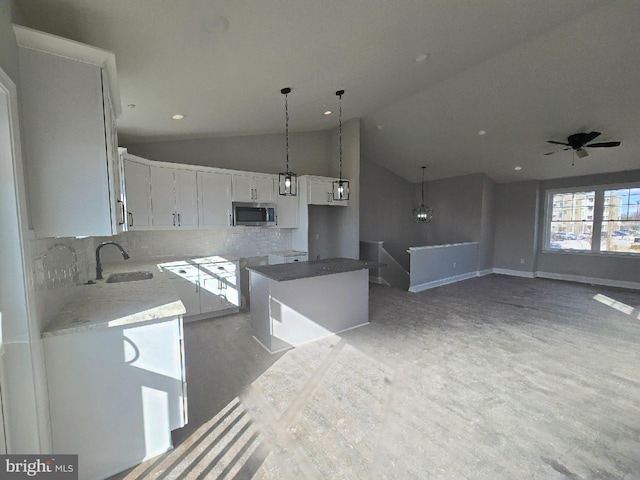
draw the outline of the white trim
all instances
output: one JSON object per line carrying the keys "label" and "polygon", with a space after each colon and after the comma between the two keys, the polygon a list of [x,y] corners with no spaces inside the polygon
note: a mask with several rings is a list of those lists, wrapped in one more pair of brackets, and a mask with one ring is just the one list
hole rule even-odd
{"label": "white trim", "polygon": [[476,277],[478,276],[478,271],[473,271],[471,272],[455,276],[445,278],[412,286],[408,290],[409,292],[416,293],[422,291],[457,282]]}
{"label": "white trim", "polygon": [[528,278],[535,278],[534,272],[514,270],[511,269],[493,268],[493,273],[498,274],[504,275],[521,277]]}
{"label": "white trim", "polygon": [[19,362],[19,368],[4,369],[2,391],[7,449],[10,453],[27,452],[51,452],[51,444],[47,388],[43,346],[37,321],[31,265],[29,234],[27,233],[27,216],[19,122],[17,88],[11,78],[0,67],[0,96],[6,98],[7,131],[0,132],[2,136],[0,155],[0,170],[7,190],[4,199],[8,201],[0,206],[5,234],[0,237],[0,256],[3,260],[0,273],[4,280],[10,278],[11,282],[0,282],[3,286],[3,314],[5,323],[12,322],[8,330],[10,334],[4,338],[6,350],[0,361],[9,364]]}
{"label": "white trim", "polygon": [[640,282],[634,282],[614,280],[594,277],[587,277],[575,275],[536,271],[535,274],[536,277],[559,280],[598,285],[607,286],[637,290],[640,290]]}
{"label": "white trim", "polygon": [[488,275],[494,273],[494,269],[492,268],[487,268],[489,269],[482,270],[477,272],[477,276],[479,277]]}
{"label": "white trim", "polygon": [[376,276],[370,275],[369,278],[369,282],[371,283],[389,286],[391,286],[388,282],[384,280],[384,278],[380,276]]}
{"label": "white trim", "polygon": [[478,245],[480,242],[463,242],[461,243],[445,244],[431,245],[411,247],[408,248],[407,252],[410,253],[417,251],[430,249],[450,247],[469,245]]}

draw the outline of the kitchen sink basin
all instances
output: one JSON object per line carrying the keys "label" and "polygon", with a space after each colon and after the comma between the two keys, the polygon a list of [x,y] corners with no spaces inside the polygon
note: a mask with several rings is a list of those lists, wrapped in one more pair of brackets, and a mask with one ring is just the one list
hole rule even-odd
{"label": "kitchen sink basin", "polygon": [[106,283],[116,283],[138,281],[143,280],[147,280],[153,278],[153,273],[148,271],[134,271],[132,272],[128,272],[116,273],[112,274],[106,279]]}

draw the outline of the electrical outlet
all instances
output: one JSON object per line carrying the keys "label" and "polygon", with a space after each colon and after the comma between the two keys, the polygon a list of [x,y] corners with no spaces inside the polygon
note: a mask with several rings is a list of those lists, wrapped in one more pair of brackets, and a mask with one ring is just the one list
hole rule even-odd
{"label": "electrical outlet", "polygon": [[453,262],[453,268],[455,269],[457,265],[457,262]]}
{"label": "electrical outlet", "polygon": [[315,234],[315,238],[317,241],[320,237],[320,234],[318,233]]}
{"label": "electrical outlet", "polygon": [[520,261],[521,264],[524,264],[525,263],[525,259],[523,258],[521,258]]}

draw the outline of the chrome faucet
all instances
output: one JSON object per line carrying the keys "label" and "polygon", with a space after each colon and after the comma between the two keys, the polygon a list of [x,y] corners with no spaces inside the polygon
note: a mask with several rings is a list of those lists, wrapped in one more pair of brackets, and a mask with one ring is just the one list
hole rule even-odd
{"label": "chrome faucet", "polygon": [[96,280],[103,279],[102,272],[102,267],[100,259],[100,252],[101,248],[107,245],[113,245],[117,247],[125,260],[129,259],[130,257],[125,251],[121,245],[115,242],[111,241],[107,241],[100,244],[96,249]]}

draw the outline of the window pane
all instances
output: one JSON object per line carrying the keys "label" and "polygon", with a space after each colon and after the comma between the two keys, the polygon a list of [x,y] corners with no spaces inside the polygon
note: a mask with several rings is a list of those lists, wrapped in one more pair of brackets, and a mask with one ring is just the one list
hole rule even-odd
{"label": "window pane", "polygon": [[595,192],[581,192],[561,193],[552,195],[552,216],[548,218],[550,229],[548,248],[554,250],[591,250],[591,236],[593,229],[593,211]]}
{"label": "window pane", "polygon": [[610,252],[640,253],[640,188],[625,188],[621,189],[609,190],[604,191],[604,206],[600,250]]}

